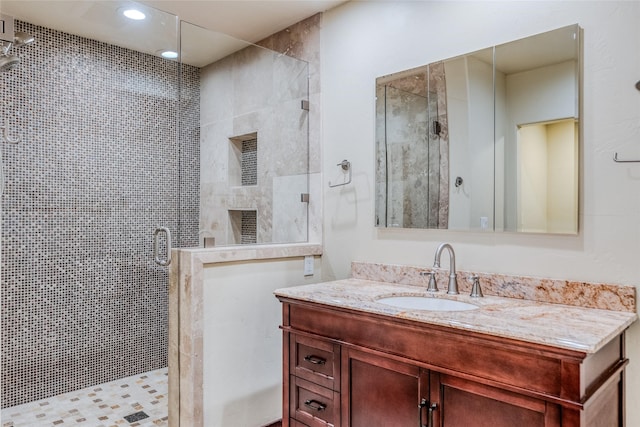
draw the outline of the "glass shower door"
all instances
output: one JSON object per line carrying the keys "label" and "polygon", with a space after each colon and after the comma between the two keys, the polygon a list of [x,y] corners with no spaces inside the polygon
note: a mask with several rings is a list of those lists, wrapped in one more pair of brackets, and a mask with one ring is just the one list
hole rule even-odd
{"label": "glass shower door", "polygon": [[[37,2],[3,1],[2,12],[17,16],[16,29],[34,36],[35,42],[19,51],[20,65],[0,75],[3,89],[2,116],[21,137],[20,144],[1,144],[5,181],[2,209],[2,407],[11,406],[167,366],[168,269],[154,263],[152,233],[157,226],[167,227],[179,239],[180,207],[179,177],[181,164],[178,142],[179,79],[177,62],[159,57],[159,50],[177,50],[177,17],[144,6],[146,21],[129,21],[120,15],[119,2]],[[66,22],[85,20],[78,33],[57,30],[57,17],[67,4]],[[32,14],[35,8],[52,7],[45,16]]]}
{"label": "glass shower door", "polygon": [[[280,53],[262,46],[252,44],[185,22],[181,22],[181,59],[182,65],[181,114],[183,161],[192,166],[185,168],[181,191],[183,195],[200,193],[199,206],[191,199],[185,201],[181,217],[193,221],[187,212],[199,212],[198,222],[184,223],[183,242],[188,246],[222,246],[248,244],[306,242],[308,238],[308,203],[304,197],[309,191],[309,63],[291,56],[293,52]],[[265,42],[266,47],[274,47],[274,43]]]}

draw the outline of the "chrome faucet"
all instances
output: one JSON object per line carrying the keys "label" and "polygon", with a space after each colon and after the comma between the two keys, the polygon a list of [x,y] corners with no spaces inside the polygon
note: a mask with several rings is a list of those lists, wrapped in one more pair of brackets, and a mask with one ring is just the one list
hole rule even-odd
{"label": "chrome faucet", "polygon": [[448,249],[449,253],[449,268],[450,266],[449,279],[447,293],[451,295],[455,295],[459,294],[458,289],[455,266],[455,254],[453,249],[451,245],[447,243],[443,243],[438,246],[435,255],[434,264],[434,268],[440,268],[440,262],[441,254],[444,249]]}

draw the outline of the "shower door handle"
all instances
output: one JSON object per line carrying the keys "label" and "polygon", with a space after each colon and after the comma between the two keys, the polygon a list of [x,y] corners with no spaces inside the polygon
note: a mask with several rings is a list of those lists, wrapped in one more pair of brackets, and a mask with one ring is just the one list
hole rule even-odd
{"label": "shower door handle", "polygon": [[[157,264],[161,266],[166,266],[170,265],[171,261],[171,254],[172,250],[171,239],[171,234],[170,230],[166,227],[158,227],[154,230],[153,237],[153,251],[154,259]],[[166,236],[166,250],[167,252],[165,260],[160,259],[159,254],[159,233],[164,232]]]}

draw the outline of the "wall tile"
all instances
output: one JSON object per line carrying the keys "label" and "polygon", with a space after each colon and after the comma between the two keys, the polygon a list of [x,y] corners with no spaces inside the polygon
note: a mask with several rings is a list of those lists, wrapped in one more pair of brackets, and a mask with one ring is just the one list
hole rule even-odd
{"label": "wall tile", "polygon": [[[199,133],[192,123],[200,114],[185,112],[182,138],[192,138],[180,154],[177,146],[178,68],[174,62],[18,21],[17,29],[33,35],[37,42],[21,49],[22,63],[15,70],[0,75],[5,103],[3,114],[24,138],[19,145],[1,144],[6,184],[2,206],[2,402],[3,408],[167,366],[167,270],[153,263],[151,233],[156,226],[168,226],[175,235],[198,226],[197,211],[198,180],[185,181],[179,193],[179,177],[198,176]],[[183,74],[184,106],[197,109],[197,74],[186,67]],[[178,223],[179,211],[191,214]]]}

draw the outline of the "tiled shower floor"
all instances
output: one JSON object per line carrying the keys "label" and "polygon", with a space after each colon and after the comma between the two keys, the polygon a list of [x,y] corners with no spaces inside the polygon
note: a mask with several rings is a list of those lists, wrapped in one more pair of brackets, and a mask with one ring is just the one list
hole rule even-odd
{"label": "tiled shower floor", "polygon": [[0,418],[2,427],[42,427],[57,426],[110,427],[137,427],[168,426],[168,417],[167,400],[168,382],[167,369],[164,368],[76,391],[21,405],[3,409]]}

